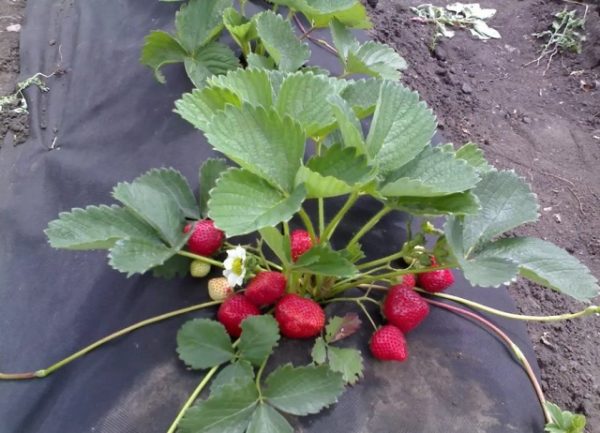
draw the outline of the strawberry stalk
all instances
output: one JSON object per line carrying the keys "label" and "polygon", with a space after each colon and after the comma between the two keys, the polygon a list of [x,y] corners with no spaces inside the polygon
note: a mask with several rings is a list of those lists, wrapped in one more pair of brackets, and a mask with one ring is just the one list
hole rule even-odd
{"label": "strawberry stalk", "polygon": [[353,278],[341,281],[332,287],[332,289],[328,296],[333,297],[351,288],[378,281],[386,281],[390,282],[394,278],[408,274],[417,274],[452,268],[449,266],[431,266],[417,269],[408,268],[404,269],[398,269],[388,273],[373,275],[365,275],[363,274]]}
{"label": "strawberry stalk", "polygon": [[43,378],[48,376],[57,370],[72,362],[104,344],[109,342],[143,327],[169,319],[178,316],[202,309],[218,305],[222,302],[214,301],[195,305],[156,316],[136,323],[111,334],[89,345],[45,369],[38,370],[33,372],[19,373],[0,373],[0,380],[22,380]]}
{"label": "strawberry stalk", "polygon": [[[176,417],[170,426],[166,433],[174,433],[176,430],[181,420],[187,411],[195,401],[203,390],[213,377],[218,370],[221,365],[216,365],[209,370],[184,404],[178,413]],[[233,349],[239,344],[239,339],[232,344]]]}
{"label": "strawberry stalk", "polygon": [[298,214],[303,222],[304,225],[308,232],[313,243],[315,243],[317,238],[315,230],[312,222],[309,215],[307,213],[302,207],[298,212]]}
{"label": "strawberry stalk", "polygon": [[429,299],[424,298],[426,302],[434,306],[451,311],[453,313],[467,317],[477,322],[487,328],[503,340],[512,352],[523,368],[531,382],[538,399],[540,403],[547,423],[553,422],[553,419],[546,407],[546,400],[539,382],[529,362],[521,350],[510,338],[507,334],[494,324],[476,313],[457,307]]}
{"label": "strawberry stalk", "polygon": [[427,295],[434,296],[456,302],[478,310],[509,319],[525,321],[550,322],[554,322],[584,317],[600,313],[600,306],[589,306],[584,309],[574,313],[567,313],[559,315],[545,316],[537,316],[516,314],[507,312],[490,307],[467,299],[452,295],[440,293],[433,293],[427,292],[419,288],[415,288],[416,291]]}
{"label": "strawberry stalk", "polygon": [[343,206],[329,223],[326,227],[324,231],[322,236],[322,240],[329,240],[335,231],[338,225],[349,210],[355,204],[359,197],[359,192],[354,192],[350,194],[346,202]]}
{"label": "strawberry stalk", "polygon": [[407,248],[405,247],[398,252],[382,258],[374,260],[357,265],[357,267],[359,270],[367,268],[370,268],[381,265],[388,264],[393,261],[403,258],[407,252]]}
{"label": "strawberry stalk", "polygon": [[372,298],[371,298],[366,294],[360,297],[339,297],[331,299],[321,302],[323,304],[327,304],[335,302],[353,302],[357,304],[361,309],[375,330],[379,329],[378,327],[370,314],[366,308],[363,302],[370,302],[375,304],[378,306],[380,305],[378,301]]}
{"label": "strawberry stalk", "polygon": [[221,268],[225,268],[222,262],[213,259],[205,256],[199,255],[186,251],[181,250],[176,254],[186,257],[190,258],[194,260],[198,260]]}
{"label": "strawberry stalk", "polygon": [[202,391],[210,381],[220,366],[218,365],[213,367],[208,371],[199,384],[194,390],[188,399],[184,404],[174,420],[170,426],[166,433],[174,433],[186,412],[198,397]]}
{"label": "strawberry stalk", "polygon": [[382,209],[377,213],[360,229],[350,241],[347,246],[347,249],[355,244],[369,231],[387,214],[393,210],[385,205],[384,205]]}

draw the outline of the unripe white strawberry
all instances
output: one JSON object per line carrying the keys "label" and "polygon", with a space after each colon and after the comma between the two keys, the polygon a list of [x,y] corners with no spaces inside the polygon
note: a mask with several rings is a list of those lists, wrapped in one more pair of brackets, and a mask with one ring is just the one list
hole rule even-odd
{"label": "unripe white strawberry", "polygon": [[220,277],[216,278],[213,278],[208,281],[208,288],[209,296],[212,300],[217,301],[222,301],[228,298],[234,293],[227,280],[225,277]]}
{"label": "unripe white strawberry", "polygon": [[190,273],[192,277],[199,278],[205,277],[210,271],[211,267],[209,264],[199,260],[193,260],[190,265]]}

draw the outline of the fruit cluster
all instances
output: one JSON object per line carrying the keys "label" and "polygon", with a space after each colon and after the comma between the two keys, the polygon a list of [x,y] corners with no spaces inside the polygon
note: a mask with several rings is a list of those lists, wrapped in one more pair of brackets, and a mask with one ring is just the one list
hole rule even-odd
{"label": "fruit cluster", "polygon": [[[209,295],[214,301],[222,301],[216,316],[232,337],[239,337],[242,331],[241,324],[248,317],[262,314],[260,310],[274,306],[273,314],[279,325],[282,336],[293,339],[306,339],[318,336],[325,326],[326,316],[322,306],[314,300],[291,293],[286,293],[287,280],[284,274],[276,271],[262,270],[250,279],[243,291],[236,293],[224,277],[211,278],[208,284]],[[420,273],[416,279],[414,274],[403,274],[400,284],[390,287],[381,305],[382,314],[388,323],[375,330],[369,344],[371,352],[376,359],[390,361],[404,361],[408,356],[405,334],[418,326],[429,315],[429,306],[425,301],[414,289],[417,285],[428,292],[434,293],[443,291],[453,284],[454,278],[450,270],[444,269]],[[188,249],[193,253],[210,256],[219,251],[223,244],[224,234],[214,226],[213,222],[208,219],[196,222],[188,242]],[[297,229],[290,234],[290,255],[294,263],[314,246],[308,231]],[[202,277],[208,274],[203,262],[197,260],[191,263],[190,271],[192,275]],[[434,256],[429,259],[434,267],[437,263]],[[192,225],[187,225],[185,231],[192,230]]]}

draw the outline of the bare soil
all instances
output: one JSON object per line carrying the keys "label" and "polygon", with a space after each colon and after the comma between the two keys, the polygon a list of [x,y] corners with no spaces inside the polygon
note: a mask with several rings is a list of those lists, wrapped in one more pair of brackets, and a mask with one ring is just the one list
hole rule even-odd
{"label": "bare soil", "polygon": [[[552,20],[552,14],[566,6],[583,11],[583,6],[556,0],[524,0],[482,1],[482,6],[498,8],[498,13],[489,24],[501,32],[502,39],[483,42],[472,38],[467,32],[459,31],[454,38],[441,41],[434,52],[429,51],[433,28],[415,21],[409,7],[418,5],[422,1],[402,0],[382,0],[370,9],[375,25],[374,34],[376,38],[393,46],[408,60],[410,67],[403,80],[420,93],[437,114],[444,137],[455,143],[473,141],[481,144],[488,157],[499,167],[513,169],[531,182],[541,204],[541,220],[518,233],[545,238],[565,248],[588,265],[596,276],[600,276],[600,160],[600,16],[595,4],[589,7],[586,26],[587,40],[582,55],[567,54],[556,56],[544,76],[546,64],[523,66],[537,57],[541,44],[531,34],[547,29]],[[600,320],[587,319],[549,325],[531,324],[529,328],[541,369],[543,385],[549,399],[566,408],[587,414],[590,433],[600,433]],[[13,93],[19,71],[19,33],[5,30],[9,25],[21,23],[26,0],[0,0],[0,95]],[[523,313],[547,315],[582,309],[581,304],[532,284],[520,282],[512,286],[511,292]],[[27,117],[4,110],[0,115],[0,146],[19,143],[27,137]],[[444,5],[451,1],[439,0],[435,4]]]}
{"label": "bare soil", "polygon": [[[10,95],[14,92],[19,72],[19,43],[20,31],[10,31],[11,26],[22,23],[25,5],[25,0],[0,0],[0,96]],[[0,149],[3,145],[18,144],[24,141],[27,137],[29,128],[26,114],[18,114],[12,111],[12,107],[5,107],[0,113]]]}
{"label": "bare soil", "polygon": [[[441,130],[446,139],[457,144],[472,141],[480,144],[489,159],[502,168],[513,169],[531,183],[541,205],[540,221],[521,230],[519,234],[538,236],[553,242],[566,249],[588,265],[595,276],[600,276],[600,107],[600,19],[598,2],[588,7],[584,51],[579,55],[568,53],[555,56],[545,73],[547,64],[523,66],[537,58],[542,45],[532,34],[546,30],[552,22],[552,14],[566,7],[575,8],[583,15],[585,6],[558,0],[525,0],[481,1],[482,7],[497,8],[497,15],[488,23],[501,32],[502,39],[485,41],[475,39],[466,31],[458,31],[454,39],[444,39],[431,52],[432,26],[415,21],[410,7],[422,4],[421,0],[380,0],[370,11],[375,25],[374,37],[396,48],[411,66],[404,78],[405,83],[417,90],[438,116]],[[589,432],[600,433],[600,322],[597,317],[548,325],[530,324],[529,329],[541,368],[543,386],[549,400],[571,410],[584,413],[588,418]],[[583,305],[564,296],[525,282],[519,282],[510,288],[521,312],[529,314],[550,315],[579,310]],[[437,0],[435,5],[446,5],[454,1]]]}

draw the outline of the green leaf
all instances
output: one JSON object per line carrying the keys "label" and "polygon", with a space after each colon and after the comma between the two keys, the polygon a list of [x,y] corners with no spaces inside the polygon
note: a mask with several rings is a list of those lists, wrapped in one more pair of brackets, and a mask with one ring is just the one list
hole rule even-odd
{"label": "green leaf", "polygon": [[[137,178],[131,183],[123,182],[116,185],[112,192],[113,197],[122,203],[137,217],[152,226],[166,243],[171,246],[177,245],[182,239],[185,216],[181,202],[182,197],[181,184],[178,173],[172,169],[154,169]],[[195,207],[195,198],[193,202]]]}
{"label": "green leaf", "polygon": [[274,227],[266,227],[259,230],[261,236],[265,242],[273,252],[280,260],[283,264],[287,264],[291,262],[291,258],[288,238],[284,237],[278,229]]}
{"label": "green leaf", "polygon": [[318,365],[324,364],[327,360],[327,345],[322,337],[316,339],[311,352],[311,356],[314,363]]}
{"label": "green leaf", "polygon": [[269,75],[265,70],[249,68],[250,69],[238,69],[229,73],[224,76],[213,77],[208,83],[212,86],[228,89],[238,95],[239,99],[248,103],[254,106],[262,106],[268,109],[273,105],[272,89]]}
{"label": "green leaf", "polygon": [[75,208],[68,212],[59,213],[59,218],[50,222],[45,232],[51,246],[57,248],[76,250],[110,249],[118,239],[133,238],[160,242],[158,235],[154,229],[125,208],[114,205],[110,206],[100,205],[102,206],[89,206],[84,209]]}
{"label": "green leaf", "polygon": [[401,71],[405,70],[408,66],[405,60],[391,47],[385,44],[373,41],[368,41],[355,50],[349,51],[346,63],[346,72],[354,74],[363,74],[394,81],[399,80],[402,76]]}
{"label": "green leaf", "polygon": [[436,216],[449,214],[454,215],[460,215],[475,214],[479,212],[479,200],[472,192],[468,191],[469,192],[457,193],[439,197],[403,197],[389,200],[388,205],[396,209],[406,211],[414,215],[431,216]]}
{"label": "green leaf", "polygon": [[355,263],[360,260],[366,257],[366,255],[362,249],[362,245],[358,242],[356,242],[346,248],[346,249],[342,250],[342,253],[350,262]]}
{"label": "green leaf", "polygon": [[142,239],[126,238],[118,240],[110,250],[109,255],[109,265],[115,269],[128,275],[128,277],[136,273],[142,274],[155,267],[162,265],[182,248],[185,243],[186,237],[183,237],[178,244],[171,248],[162,243]]}
{"label": "green leaf", "polygon": [[405,60],[391,47],[385,44],[373,41],[369,41],[361,45],[351,32],[342,23],[337,20],[333,20],[330,24],[331,33],[341,61],[347,74],[360,74],[369,75],[395,81],[401,78],[401,71],[405,70],[408,66]]}
{"label": "green leaf", "polygon": [[293,428],[285,418],[278,412],[270,406],[261,402],[257,407],[252,417],[247,433],[292,433],[294,432]]}
{"label": "green leaf", "polygon": [[239,68],[239,61],[235,53],[227,46],[218,42],[212,42],[198,49],[193,56],[186,57],[184,62],[187,75],[196,87],[202,88],[208,78],[214,75],[219,75],[224,74],[231,70]]}
{"label": "green leaf", "polygon": [[172,279],[178,277],[184,277],[188,275],[190,267],[191,259],[179,255],[175,255],[168,259],[161,265],[152,268],[152,273],[154,277],[168,279]]}
{"label": "green leaf", "polygon": [[303,184],[306,188],[307,194],[307,198],[326,198],[339,196],[347,194],[353,190],[351,186],[344,182],[331,176],[325,176],[313,171],[307,167],[303,166],[297,173],[296,182],[298,185]]}
{"label": "green leaf", "polygon": [[367,29],[372,27],[368,17],[365,7],[358,1],[354,0],[338,0],[334,1],[328,0],[314,0],[309,2],[303,1],[299,9],[315,27],[327,27],[334,18],[348,26],[354,28]]}
{"label": "green leaf", "polygon": [[350,185],[364,184],[372,178],[373,169],[369,167],[365,156],[360,154],[356,148],[345,148],[340,145],[334,145],[324,150],[322,155],[313,157],[307,162],[307,167],[316,172],[324,176],[332,176]]}
{"label": "green leaf", "polygon": [[241,385],[250,382],[254,383],[254,370],[252,366],[249,362],[241,360],[230,364],[223,368],[211,382],[210,391],[211,395],[219,392],[219,389],[226,385],[230,385],[234,383]]}
{"label": "green leaf", "polygon": [[478,257],[487,258],[497,258],[511,260],[518,264],[520,274],[530,280],[583,301],[593,298],[599,294],[598,282],[585,265],[564,250],[549,242],[534,238],[506,238],[489,244],[480,251],[476,253]]}
{"label": "green leaf", "polygon": [[278,323],[272,315],[262,315],[247,318],[241,323],[242,332],[239,345],[240,355],[241,359],[246,360],[256,366],[260,366],[266,358],[272,354],[273,350],[277,345],[280,338]]}
{"label": "green leaf", "polygon": [[318,413],[326,407],[336,402],[339,396],[343,393],[344,383],[342,375],[331,371],[327,366],[316,366],[296,367],[288,364],[278,368],[270,374],[265,383],[267,387],[262,393],[270,404],[283,411],[295,415],[305,415]]}
{"label": "green leaf", "polygon": [[241,99],[232,91],[224,88],[214,87],[204,87],[202,90],[195,89],[190,93],[183,94],[182,98],[175,102],[176,109],[173,110],[195,127],[203,131],[207,128],[211,118],[217,111],[222,111],[227,104],[237,106],[241,106]]}
{"label": "green leaf", "polygon": [[330,246],[326,244],[318,244],[302,255],[295,263],[293,269],[301,271],[308,272],[320,275],[342,277],[349,277],[355,275],[357,271],[356,267],[339,252],[332,250]]}
{"label": "green leaf", "polygon": [[383,186],[380,191],[384,196],[393,197],[437,197],[462,192],[474,188],[480,180],[476,170],[461,159],[456,159],[453,154],[436,148],[427,148],[409,164],[394,173],[394,177],[396,180]]}
{"label": "green leaf", "polygon": [[342,92],[341,95],[353,109],[356,114],[359,118],[363,118],[372,115],[375,110],[383,81],[378,79],[370,78],[372,79],[363,79],[355,81],[349,81],[349,83]]}
{"label": "green leaf", "polygon": [[187,322],[182,326],[177,335],[177,351],[181,360],[185,362],[190,368],[197,369],[203,369],[215,366],[231,360],[234,356],[234,351],[232,347],[231,341],[223,325],[213,320],[205,319],[195,319]]}
{"label": "green leaf", "polygon": [[186,218],[194,219],[198,219],[200,215],[199,208],[193,193],[186,178],[178,171],[171,168],[164,168],[160,169],[152,169],[136,179],[133,183],[142,183],[170,198],[182,212]]}
{"label": "green leaf", "polygon": [[210,196],[210,192],[215,186],[218,179],[227,168],[226,160],[218,158],[209,158],[201,165],[199,172],[199,183],[200,187],[199,194],[199,206],[202,217],[205,218],[208,216],[208,203]]}
{"label": "green leaf", "polygon": [[299,40],[296,36],[290,23],[286,21],[281,16],[269,11],[260,14],[256,21],[257,31],[260,38],[269,55],[274,59],[280,70],[291,72],[298,70],[310,58],[310,50],[308,44]]}
{"label": "green leaf", "polygon": [[206,400],[202,401],[195,405],[186,412],[178,427],[180,433],[244,433],[249,424],[251,417],[258,402],[258,393],[254,382],[234,383],[220,387],[217,391]]}
{"label": "green leaf", "polygon": [[308,162],[306,167],[301,167],[296,178],[296,184],[304,183],[308,193],[308,198],[331,197],[347,194],[369,182],[374,177],[374,170],[368,166],[366,156],[360,155],[358,149],[352,147],[344,148],[339,143],[325,149],[322,155],[312,157]]}
{"label": "green leaf", "polygon": [[480,174],[483,174],[495,170],[494,167],[489,164],[485,158],[483,151],[474,143],[467,143],[458,149],[455,154],[456,158],[459,158],[464,160],[470,165],[476,169]]}
{"label": "green leaf", "polygon": [[552,422],[547,423],[545,427],[545,432],[552,433],[584,433],[586,425],[586,418],[582,415],[577,414],[567,411],[562,411],[560,407],[550,402],[545,402],[545,407],[550,413],[553,419]]}
{"label": "green leaf", "polygon": [[527,222],[537,221],[538,213],[538,207],[536,197],[532,192],[528,184],[513,172],[503,171],[499,172],[490,172],[484,175],[474,191],[480,201],[481,209],[478,214],[466,216],[464,220],[464,229],[463,238],[464,248],[467,254],[479,243],[490,240],[494,237]]}
{"label": "green leaf", "polygon": [[368,154],[378,163],[381,174],[385,175],[398,169],[414,159],[430,142],[436,128],[436,121],[431,111],[424,103],[419,101],[419,95],[396,83],[384,82],[381,86],[378,102],[367,139]]}
{"label": "green leaf", "polygon": [[492,257],[488,258],[470,257],[466,257],[463,241],[464,221],[464,217],[458,217],[450,216],[444,227],[448,246],[462,269],[466,278],[474,285],[478,285],[486,287],[495,287],[506,283],[515,278],[518,271],[518,265],[512,260]]}
{"label": "green leaf", "polygon": [[187,54],[184,48],[180,45],[178,41],[169,34],[163,31],[154,31],[145,37],[144,44],[141,54],[140,63],[151,68],[153,70],[156,80],[163,84],[167,81],[160,70],[163,65],[183,62]]}
{"label": "green leaf", "polygon": [[264,180],[248,171],[241,169],[232,169],[223,174],[212,191],[209,203],[209,217],[215,222],[216,226],[225,231],[228,237],[245,234],[267,227],[271,227],[283,221],[288,221],[300,208],[306,194],[305,188],[301,185],[288,196],[276,189]]}
{"label": "green leaf", "polygon": [[334,45],[338,52],[340,59],[344,64],[349,53],[358,49],[360,44],[356,38],[346,26],[337,19],[332,19],[329,25]]}
{"label": "green leaf", "polygon": [[327,101],[327,96],[336,93],[336,88],[334,79],[311,73],[298,72],[286,76],[280,88],[277,103],[277,110],[282,115],[287,115],[299,122],[309,136],[317,136],[322,134],[327,128],[332,126],[335,121],[331,104]]}
{"label": "green leaf", "polygon": [[361,125],[353,110],[350,106],[344,99],[337,95],[333,95],[328,98],[328,100],[332,105],[333,112],[343,139],[343,142],[346,147],[352,147],[357,149],[361,153],[366,153],[364,138]]}
{"label": "green leaf", "polygon": [[248,67],[260,69],[271,70],[276,70],[277,66],[272,58],[261,55],[254,53],[249,53],[246,60],[247,60]]}
{"label": "green leaf", "polygon": [[363,376],[363,362],[361,352],[356,349],[350,348],[340,348],[329,346],[328,351],[329,365],[332,371],[341,373],[345,382],[349,384],[354,384]]}
{"label": "green leaf", "polygon": [[228,106],[224,111],[215,115],[212,119],[205,133],[209,141],[214,147],[244,168],[289,193],[293,190],[295,177],[304,155],[305,135],[299,124],[288,117],[281,117],[275,111],[244,104],[241,108]]}
{"label": "green leaf", "polygon": [[223,12],[223,22],[232,37],[240,47],[248,47],[249,42],[257,37],[257,34],[254,20],[249,20],[235,9],[230,7]]}
{"label": "green leaf", "polygon": [[232,0],[191,0],[186,4],[184,4],[176,14],[175,23],[177,38],[182,46],[188,53],[193,55],[200,48],[206,45],[219,34],[223,27],[223,23],[222,18],[224,10],[228,7],[232,6]]}

